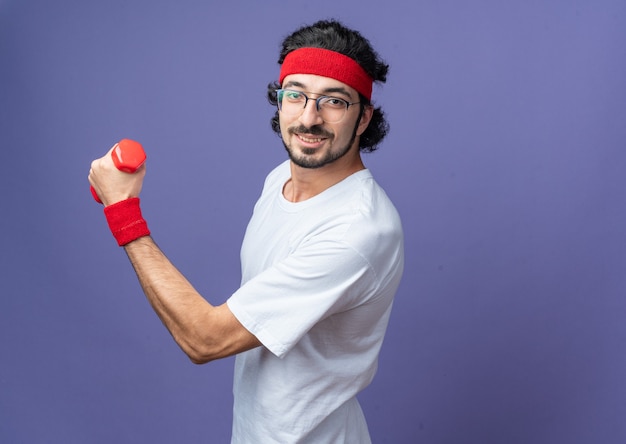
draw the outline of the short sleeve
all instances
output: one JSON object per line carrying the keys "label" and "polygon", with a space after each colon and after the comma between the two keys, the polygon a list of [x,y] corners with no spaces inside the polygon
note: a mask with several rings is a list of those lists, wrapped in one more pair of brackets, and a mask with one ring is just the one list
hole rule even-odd
{"label": "short sleeve", "polygon": [[315,324],[333,314],[349,310],[367,301],[376,291],[376,278],[367,260],[347,243],[335,240],[316,242],[306,247],[301,248],[248,281],[228,299],[227,303],[234,316],[274,354],[280,357],[292,348]]}

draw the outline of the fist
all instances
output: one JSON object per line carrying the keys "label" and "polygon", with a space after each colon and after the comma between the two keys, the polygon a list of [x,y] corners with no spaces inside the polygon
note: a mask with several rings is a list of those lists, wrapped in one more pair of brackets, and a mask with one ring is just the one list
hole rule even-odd
{"label": "fist", "polygon": [[119,147],[116,143],[104,156],[92,162],[88,178],[91,185],[104,205],[107,206],[132,197],[139,197],[146,172],[145,164],[143,164],[132,174],[118,170],[112,158],[112,153]]}

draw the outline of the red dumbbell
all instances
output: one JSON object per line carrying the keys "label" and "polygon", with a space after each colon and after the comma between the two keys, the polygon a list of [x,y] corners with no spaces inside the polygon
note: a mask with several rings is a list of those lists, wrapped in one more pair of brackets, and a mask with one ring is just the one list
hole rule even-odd
{"label": "red dumbbell", "polygon": [[[140,143],[129,139],[123,139],[116,144],[111,154],[115,166],[119,170],[126,173],[133,173],[142,166],[146,159],[146,155]],[[94,198],[98,203],[102,203],[95,190],[92,186],[91,188],[91,192]]]}

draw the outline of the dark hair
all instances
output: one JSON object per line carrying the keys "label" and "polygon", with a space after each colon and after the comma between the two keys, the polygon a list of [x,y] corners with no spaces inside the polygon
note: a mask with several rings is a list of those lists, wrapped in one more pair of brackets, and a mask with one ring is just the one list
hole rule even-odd
{"label": "dark hair", "polygon": [[[278,62],[282,64],[287,54],[302,47],[313,47],[331,50],[347,56],[356,61],[372,78],[376,82],[385,83],[389,66],[382,61],[367,39],[362,36],[358,31],[352,30],[335,20],[321,20],[312,25],[302,27],[284,39]],[[371,152],[376,150],[379,144],[388,132],[389,126],[380,107],[374,107],[372,119],[364,133],[360,136],[359,147],[362,152]],[[268,100],[272,105],[277,106],[276,90],[281,87],[279,83],[275,81],[269,84],[267,94]],[[272,129],[280,136],[278,110],[271,120]],[[364,107],[372,104],[367,98],[359,93],[359,99],[361,103],[361,114]]]}

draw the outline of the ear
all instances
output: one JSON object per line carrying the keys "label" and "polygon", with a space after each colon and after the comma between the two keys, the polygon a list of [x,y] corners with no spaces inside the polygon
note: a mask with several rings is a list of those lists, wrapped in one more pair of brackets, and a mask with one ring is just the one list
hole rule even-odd
{"label": "ear", "polygon": [[372,105],[368,105],[364,107],[359,124],[357,128],[356,135],[360,136],[364,133],[368,126],[372,118],[373,114],[373,109],[374,109]]}

